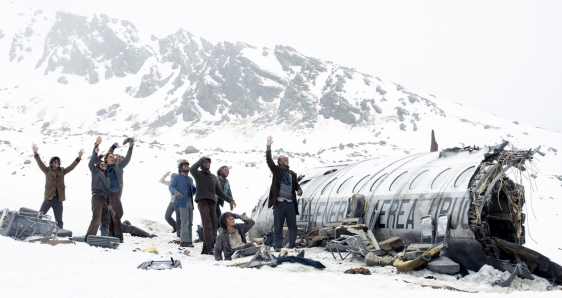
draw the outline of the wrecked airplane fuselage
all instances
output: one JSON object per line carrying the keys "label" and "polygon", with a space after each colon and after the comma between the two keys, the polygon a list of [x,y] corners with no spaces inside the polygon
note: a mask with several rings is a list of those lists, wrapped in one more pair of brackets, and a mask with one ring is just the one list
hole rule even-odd
{"label": "wrecked airplane fuselage", "polygon": [[[522,246],[525,242],[525,214],[521,211],[525,201],[524,187],[516,182],[521,180],[525,170],[525,161],[530,161],[536,151],[504,150],[507,142],[495,147],[476,148],[472,147],[447,149],[440,152],[422,153],[388,159],[370,159],[347,165],[321,167],[303,172],[299,179],[304,194],[299,200],[299,221],[310,221],[313,228],[321,228],[327,223],[340,221],[344,218],[359,215],[378,240],[399,236],[406,244],[445,242],[446,247],[444,255],[471,270],[477,271],[486,263],[498,269],[513,272],[518,262],[523,270],[518,270],[519,276],[532,279],[531,273],[553,280],[558,284],[562,284],[562,267],[540,254]],[[260,199],[251,216],[256,220],[253,236],[271,230],[273,219],[272,210],[267,208],[268,190]],[[350,198],[354,193],[365,196],[364,210],[350,210]]]}

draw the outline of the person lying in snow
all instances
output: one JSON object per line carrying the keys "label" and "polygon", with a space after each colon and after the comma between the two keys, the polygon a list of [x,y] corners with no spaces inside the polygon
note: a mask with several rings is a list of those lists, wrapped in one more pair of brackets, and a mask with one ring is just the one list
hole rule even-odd
{"label": "person lying in snow", "polygon": [[[216,239],[214,250],[215,261],[223,260],[223,252],[225,260],[231,260],[231,256],[236,250],[253,247],[254,243],[248,243],[245,236],[248,231],[254,226],[255,222],[244,213],[241,216],[237,214],[229,212],[224,212],[219,219],[219,223],[222,229],[221,234]],[[235,219],[240,219],[245,223],[241,224],[236,224]]]}

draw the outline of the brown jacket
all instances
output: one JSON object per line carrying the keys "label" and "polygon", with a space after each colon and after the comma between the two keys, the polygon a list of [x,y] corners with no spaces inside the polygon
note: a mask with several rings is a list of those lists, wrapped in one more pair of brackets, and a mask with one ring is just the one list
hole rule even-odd
{"label": "brown jacket", "polygon": [[[268,208],[270,208],[276,204],[279,195],[280,189],[280,185],[282,178],[282,172],[279,166],[274,163],[271,156],[271,151],[269,146],[266,151],[266,162],[272,173],[272,183],[270,189],[268,204]],[[297,181],[297,174],[290,169],[290,173],[292,177],[293,197],[293,202],[295,209],[297,215],[299,215],[298,208],[298,204],[297,200],[296,191],[301,190],[301,188]]]}
{"label": "brown jacket", "polygon": [[39,167],[45,174],[46,179],[45,181],[45,185],[44,200],[52,200],[55,194],[55,191],[57,191],[59,202],[65,201],[65,191],[64,176],[71,171],[79,164],[80,158],[76,158],[72,164],[68,167],[64,168],[60,167],[54,170],[49,166],[45,166],[38,154],[34,156]]}

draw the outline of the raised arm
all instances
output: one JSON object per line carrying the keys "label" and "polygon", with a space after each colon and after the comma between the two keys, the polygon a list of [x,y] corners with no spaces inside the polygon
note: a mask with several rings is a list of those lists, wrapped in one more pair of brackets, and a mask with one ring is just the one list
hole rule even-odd
{"label": "raised arm", "polygon": [[109,148],[108,153],[109,153],[113,154],[115,149],[119,147],[119,143],[117,142],[116,142]]}
{"label": "raised arm", "polygon": [[163,175],[160,179],[159,182],[163,184],[168,186],[170,185],[170,181],[167,181],[164,179],[170,175],[170,171],[169,171]]}
{"label": "raised arm", "polygon": [[47,168],[43,162],[42,161],[40,157],[37,152],[38,150],[38,146],[35,144],[33,144],[32,147],[32,149],[34,153],[34,158],[36,161],[39,167],[42,171],[42,172],[46,173],[47,169]]}
{"label": "raised arm", "polygon": [[244,233],[246,233],[255,225],[255,221],[251,219],[251,218],[246,215],[246,213],[243,213],[240,218],[244,223],[243,225],[243,229]]}
{"label": "raised arm", "polygon": [[78,157],[75,159],[71,165],[65,168],[64,169],[64,174],[66,174],[72,171],[78,164],[81,160],[82,154],[83,156],[84,150],[82,149],[81,148],[78,154]]}
{"label": "raised arm", "polygon": [[95,145],[93,150],[92,155],[88,164],[88,166],[91,172],[94,173],[96,169],[95,164],[99,162],[98,154],[99,150],[99,145],[102,141],[102,140],[101,136],[98,136],[96,140]]}
{"label": "raised arm", "polygon": [[189,170],[193,177],[197,180],[197,178],[201,177],[202,174],[201,174],[199,170],[202,165],[204,162],[204,157],[201,157],[200,159],[191,166],[190,170]]}
{"label": "raised arm", "polygon": [[273,142],[273,140],[271,136],[268,136],[267,141],[266,158],[266,162],[272,173],[275,171],[276,171],[277,167],[274,162],[271,155],[271,146]]}
{"label": "raised arm", "polygon": [[131,138],[129,142],[129,147],[126,155],[121,163],[120,162],[121,168],[125,168],[129,162],[131,158],[134,144],[134,139]]}

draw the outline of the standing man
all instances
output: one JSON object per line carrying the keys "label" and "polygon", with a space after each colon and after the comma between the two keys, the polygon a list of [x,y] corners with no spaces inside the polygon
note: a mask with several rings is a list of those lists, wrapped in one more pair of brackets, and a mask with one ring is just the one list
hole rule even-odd
{"label": "standing man", "polygon": [[279,156],[278,161],[278,165],[274,164],[271,154],[271,147],[273,140],[271,136],[267,137],[266,162],[272,173],[272,183],[270,189],[268,204],[268,208],[273,207],[274,223],[274,245],[275,251],[280,251],[282,246],[284,221],[286,220],[289,231],[289,247],[294,249],[297,231],[297,226],[296,215],[298,215],[298,205],[296,195],[302,196],[302,190],[297,181],[297,174],[289,169],[289,158],[284,155]]}
{"label": "standing man", "polygon": [[[234,198],[233,197],[230,186],[229,181],[227,178],[229,174],[229,170],[228,166],[224,165],[217,170],[217,182],[221,190],[227,195],[232,198]],[[221,207],[224,206],[224,200],[216,196],[217,203],[216,206],[216,213],[217,225],[216,223],[217,229],[222,226],[218,224],[221,214]]]}
{"label": "standing man", "polygon": [[[121,163],[117,164],[113,153],[111,152],[107,153],[104,159],[107,165],[107,172],[110,183],[110,193],[109,191],[110,201],[115,215],[110,217],[109,230],[109,236],[113,236],[119,238],[121,243],[123,243],[123,232],[121,226],[121,219],[124,213],[121,201],[121,190],[123,186],[123,170],[128,164],[131,158],[135,140],[132,138],[129,139],[129,147],[125,157]],[[104,214],[107,216],[108,212]],[[103,234],[103,228],[102,230],[102,236]]]}
{"label": "standing man", "polygon": [[37,152],[39,147],[33,143],[32,148],[36,162],[41,170],[45,175],[45,183],[44,200],[39,211],[45,214],[52,208],[57,225],[59,228],[63,228],[63,221],[62,217],[63,211],[63,203],[66,199],[65,194],[65,187],[64,179],[65,175],[73,170],[79,163],[84,152],[84,150],[80,149],[78,156],[71,165],[65,168],[60,167],[60,158],[56,156],[52,157],[49,162],[49,167],[45,166]]}
{"label": "standing man", "polygon": [[190,171],[197,185],[198,190],[196,194],[195,202],[197,203],[203,225],[204,237],[203,246],[201,254],[208,254],[212,252],[213,244],[213,239],[217,229],[216,210],[216,196],[230,203],[230,209],[232,210],[236,205],[235,201],[221,190],[217,182],[217,178],[210,171],[211,159],[206,156],[202,156],[193,166]]}
{"label": "standing man", "polygon": [[192,179],[189,175],[189,164],[187,160],[183,159],[178,162],[178,170],[179,174],[173,176],[170,182],[169,189],[170,193],[175,196],[173,205],[179,207],[181,221],[180,234],[180,247],[194,247],[192,237],[192,226],[194,205],[193,201],[193,197],[197,192]]}
{"label": "standing man", "polygon": [[103,213],[106,212],[110,213],[109,208],[111,208],[111,203],[109,200],[110,183],[107,174],[107,167],[106,163],[100,160],[97,154],[99,150],[99,145],[102,141],[101,136],[98,136],[96,140],[93,152],[90,161],[88,165],[92,175],[91,190],[92,188],[92,197],[91,201],[92,209],[92,218],[84,239],[87,241],[87,237],[91,235],[96,235],[99,224]]}

